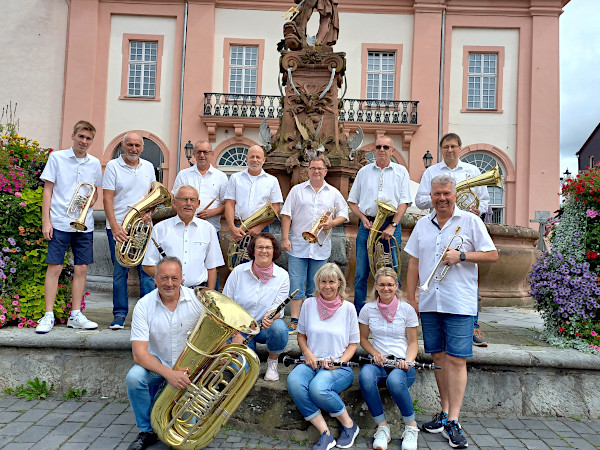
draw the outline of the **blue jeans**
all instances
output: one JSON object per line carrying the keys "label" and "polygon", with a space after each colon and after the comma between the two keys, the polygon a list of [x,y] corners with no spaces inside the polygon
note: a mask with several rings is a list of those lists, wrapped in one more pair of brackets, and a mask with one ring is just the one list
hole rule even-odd
{"label": "blue jeans", "polygon": [[256,342],[267,345],[267,351],[279,354],[283,352],[289,340],[289,334],[287,326],[283,319],[275,319],[271,327],[265,330],[261,330],[259,334],[254,339],[250,341],[248,345],[252,350],[256,352]]}
{"label": "blue jeans", "polygon": [[288,254],[288,272],[290,280],[290,293],[294,292],[297,288],[299,290],[298,294],[293,298],[302,299],[312,296],[315,289],[314,277],[319,268],[326,264],[328,260],[316,260],[308,258],[299,258]]}
{"label": "blue jeans", "polygon": [[132,407],[138,428],[143,432],[153,432],[150,419],[153,400],[156,394],[165,380],[162,376],[154,372],[150,371],[139,365],[135,364],[129,371],[126,377],[126,383],[128,396]]}
{"label": "blue jeans", "polygon": [[[116,259],[115,254],[115,241],[113,237],[112,230],[106,229],[110,252],[114,268],[113,277],[113,314],[115,317],[118,315],[126,317],[128,313],[128,299],[127,284],[129,272],[129,268],[121,266]],[[136,267],[140,282],[140,298],[154,290],[155,284],[154,279],[147,274],[142,269],[141,264]]]}
{"label": "blue jeans", "polygon": [[352,385],[354,374],[350,367],[342,367],[332,370],[322,369],[314,370],[306,364],[298,364],[287,377],[287,389],[295,404],[304,418],[309,421],[316,417],[320,414],[320,409],[327,411],[333,418],[341,415],[347,409],[339,394]]}
{"label": "blue jeans", "polygon": [[[367,251],[367,243],[369,232],[360,221],[359,227],[356,239],[356,257],[355,278],[354,289],[355,291],[354,302],[355,307],[358,313],[364,305],[366,299],[367,289],[367,285],[370,273],[369,261]],[[399,246],[401,243],[401,226],[399,225],[394,233]],[[398,256],[395,247],[392,243],[392,255],[394,265],[398,264]],[[392,222],[390,218],[383,224],[382,229],[384,229]],[[401,282],[400,277],[398,277],[399,288]]]}
{"label": "blue jeans", "polygon": [[404,423],[409,423],[415,420],[415,416],[412,399],[408,389],[414,382],[416,378],[416,372],[414,367],[410,367],[408,371],[396,368],[385,368],[372,364],[368,364],[362,367],[359,377],[360,388],[364,399],[375,422],[380,423],[386,419],[378,386],[384,381],[396,404],[401,411]]}

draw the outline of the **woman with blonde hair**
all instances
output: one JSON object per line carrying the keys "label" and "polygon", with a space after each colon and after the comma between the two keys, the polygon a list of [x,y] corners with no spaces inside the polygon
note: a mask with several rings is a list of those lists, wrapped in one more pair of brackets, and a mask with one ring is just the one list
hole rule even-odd
{"label": "woman with blonde hair", "polygon": [[[348,448],[352,446],[360,428],[349,415],[339,394],[352,385],[354,377],[352,368],[330,364],[334,362],[348,362],[356,351],[360,337],[356,311],[352,303],[342,299],[345,291],[346,283],[344,276],[338,266],[332,263],[327,263],[318,270],[314,277],[315,287],[314,296],[305,300],[301,308],[297,330],[297,340],[305,362],[295,367],[287,378],[288,391],[303,417],[317,428],[321,437],[312,450],[327,450],[336,446],[340,448]],[[321,409],[326,411],[341,423],[342,431],[336,442],[332,435],[322,414]]]}
{"label": "woman with blonde hair", "polygon": [[[362,366],[359,378],[360,385],[363,397],[375,422],[378,426],[374,435],[373,449],[386,450],[391,439],[390,428],[387,423],[378,386],[385,381],[388,389],[401,412],[405,426],[402,445],[403,450],[417,449],[418,429],[409,388],[414,382],[416,377],[415,368],[406,364],[414,361],[418,353],[417,331],[418,321],[417,315],[413,307],[401,299],[396,272],[387,266],[378,270],[375,276],[374,290],[372,296],[361,310],[359,318],[360,344],[372,357],[373,363]],[[396,365],[391,367],[384,365],[385,359],[397,359]],[[372,342],[368,340],[371,333]]]}

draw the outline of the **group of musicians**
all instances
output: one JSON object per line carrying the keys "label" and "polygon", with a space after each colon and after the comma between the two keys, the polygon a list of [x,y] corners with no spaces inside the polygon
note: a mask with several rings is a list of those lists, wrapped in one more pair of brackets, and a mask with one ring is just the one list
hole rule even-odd
{"label": "group of musicians", "polygon": [[[165,380],[178,390],[191,383],[186,373],[171,369],[202,311],[191,290],[198,285],[218,290],[217,268],[225,264],[219,243],[220,217],[224,214],[233,242],[251,236],[246,258],[231,271],[222,293],[236,301],[261,324],[261,331],[253,342],[265,343],[269,352],[265,380],[278,381],[278,358],[288,343],[289,333],[296,333],[305,363],[293,369],[287,380],[288,389],[301,414],[317,428],[321,436],[314,449],[351,448],[359,429],[349,415],[339,394],[353,383],[353,371],[343,365],[353,357],[359,343],[372,357],[371,363],[363,367],[359,380],[363,396],[377,425],[373,449],[385,449],[391,438],[377,387],[385,381],[404,419],[403,449],[416,449],[418,430],[408,389],[415,379],[413,363],[417,353],[417,324],[420,316],[426,353],[432,353],[435,364],[443,368],[435,371],[442,410],[420,429],[432,433],[441,432],[453,448],[465,448],[468,444],[457,421],[467,380],[466,358],[472,356],[473,331],[477,310],[477,263],[493,262],[499,257],[477,209],[465,212],[456,207],[456,182],[479,172],[477,168],[459,161],[460,138],[451,132],[439,142],[445,160],[426,170],[416,200],[418,208],[431,208],[431,212],[417,223],[404,249],[411,257],[407,272],[408,296],[406,301],[400,296],[400,273],[385,267],[376,272],[374,293],[365,304],[370,267],[366,241],[378,211],[376,200],[395,209],[378,230],[385,241],[393,236],[401,242],[401,219],[411,201],[408,171],[390,160],[394,149],[390,136],[379,136],[375,143],[375,161],[359,170],[346,203],[340,192],[325,181],[328,160],[317,155],[308,165],[308,181],[293,187],[284,203],[278,180],[264,171],[265,153],[258,144],[248,148],[247,169],[229,178],[210,164],[213,151],[208,141],[195,143],[195,165],[178,173],[172,193],[172,205],[176,215],[155,225],[151,235],[157,246],[150,244],[139,269],[141,297],[133,312],[131,340],[135,364],[127,376],[127,388],[140,434],[130,449],[146,448],[157,440],[148,419],[156,388]],[[73,129],[73,148],[52,153],[41,177],[45,181],[42,212],[44,237],[49,240],[45,289],[46,315],[38,322],[36,333],[48,333],[54,326],[53,308],[60,272],[69,243],[74,255],[73,306],[67,327],[92,330],[99,326],[85,317],[80,310],[88,264],[93,262],[91,207],[86,218],[87,231],[73,231],[65,212],[75,188],[84,181],[103,188],[108,238],[114,267],[112,329],[122,329],[128,313],[127,282],[128,268],[121,266],[115,255],[115,245],[131,238],[121,224],[130,208],[147,194],[155,177],[151,164],[140,158],[144,144],[141,135],[127,132],[122,141],[123,154],[107,164],[103,179],[98,159],[87,153],[96,132],[90,123],[80,120]],[[301,236],[318,221],[325,233],[348,221],[348,207],[361,220],[356,241],[355,303],[344,299],[346,283],[343,273],[335,264],[327,263],[331,253],[331,239],[312,244]],[[281,216],[282,244],[268,230],[273,218],[246,229],[240,224],[267,203]],[[416,288],[441,264],[450,268],[443,280],[416,298]],[[270,314],[291,292],[296,291],[289,325],[279,316]],[[320,412],[324,410],[339,420],[342,431],[336,442]],[[288,272],[274,264],[283,250],[288,252]],[[480,189],[480,209],[487,208],[487,188]],[[455,248],[448,243],[457,235],[463,244]],[[235,336],[233,342],[243,342],[244,336]]]}

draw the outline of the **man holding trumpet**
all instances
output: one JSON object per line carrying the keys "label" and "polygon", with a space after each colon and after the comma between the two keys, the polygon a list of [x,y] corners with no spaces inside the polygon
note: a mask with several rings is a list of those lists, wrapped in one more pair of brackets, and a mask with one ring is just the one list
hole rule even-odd
{"label": "man holding trumpet", "polygon": [[[438,175],[431,180],[431,198],[434,210],[417,223],[404,249],[412,257],[409,262],[407,277],[407,300],[420,314],[425,351],[432,354],[434,364],[443,367],[435,375],[442,406],[442,411],[434,416],[432,421],[424,424],[421,430],[431,433],[442,433],[453,448],[464,448],[468,446],[458,420],[467,380],[466,358],[472,356],[472,337],[473,321],[477,311],[477,297],[478,263],[491,263],[497,261],[498,253],[484,224],[479,217],[456,207],[456,180],[449,175]],[[420,279],[421,289],[418,304],[414,295]],[[446,266],[445,275],[441,275]]]}
{"label": "man holding trumpet", "polygon": [[[316,273],[328,260],[331,253],[331,242],[329,235],[333,228],[348,221],[348,207],[342,195],[337,189],[326,182],[327,169],[325,159],[321,156],[315,156],[309,163],[308,172],[309,180],[293,187],[287,197],[281,212],[282,248],[288,252],[288,271],[290,278],[290,293],[298,289],[300,290],[290,304],[291,322],[289,328],[290,334],[295,332],[302,303],[305,298],[312,296],[315,289],[313,277]],[[306,235],[308,231],[312,236]],[[316,225],[316,230],[312,230]]]}

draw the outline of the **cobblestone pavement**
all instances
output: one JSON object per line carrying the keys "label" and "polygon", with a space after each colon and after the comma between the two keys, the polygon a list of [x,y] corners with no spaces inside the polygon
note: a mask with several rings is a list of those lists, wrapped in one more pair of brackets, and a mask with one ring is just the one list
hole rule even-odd
{"label": "cobblestone pavement", "polygon": [[[126,449],[138,434],[133,414],[127,402],[119,401],[64,401],[56,398],[28,401],[11,396],[0,398],[0,449],[80,450],[85,449]],[[470,443],[469,448],[490,449],[506,448],[553,449],[565,448],[600,449],[600,419],[520,417],[496,418],[471,416],[462,418],[461,423]],[[313,448],[306,442],[294,442],[262,434],[244,432],[226,426],[208,448],[237,450],[261,448],[270,449],[298,449]],[[419,449],[450,449],[441,435],[419,433]],[[354,447],[358,449],[368,449],[372,446],[371,430],[363,430]],[[389,449],[401,449],[400,436],[395,434]],[[417,416],[418,424],[429,420],[429,416]],[[168,448],[160,443],[150,447],[155,450]]]}

